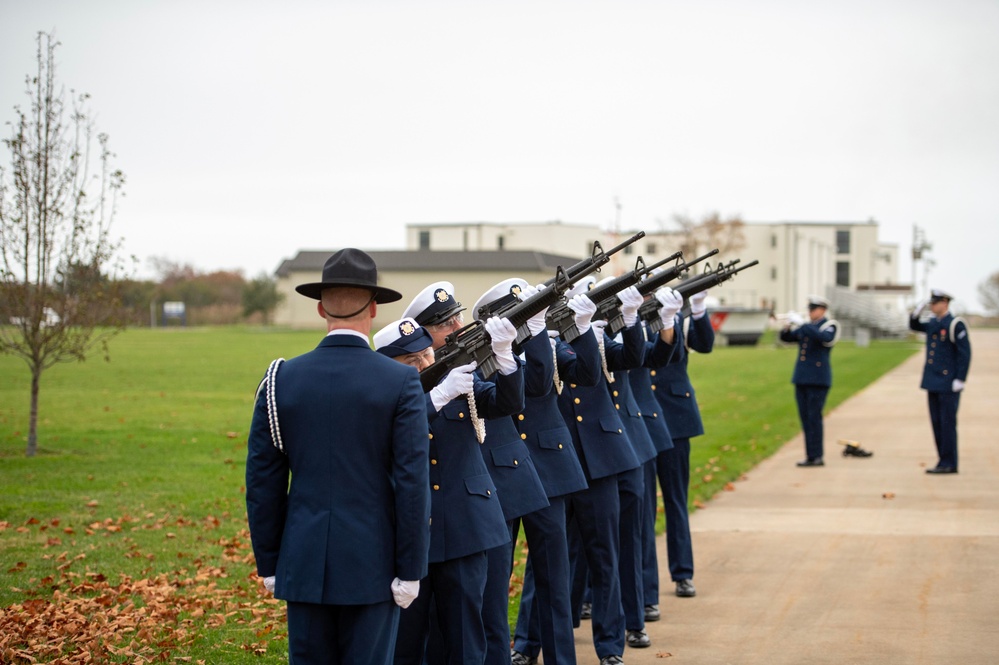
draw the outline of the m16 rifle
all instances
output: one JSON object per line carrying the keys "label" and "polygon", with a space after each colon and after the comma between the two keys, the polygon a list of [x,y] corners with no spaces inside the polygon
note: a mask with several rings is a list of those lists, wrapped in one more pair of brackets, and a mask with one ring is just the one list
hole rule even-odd
{"label": "m16 rifle", "polygon": [[[565,304],[561,297],[571,286],[592,273],[597,272],[610,261],[611,256],[645,236],[645,231],[640,231],[628,239],[605,252],[598,241],[594,241],[591,255],[564,270],[564,274],[568,281],[569,286],[560,293],[555,305]],[[510,294],[483,306],[474,314],[477,319],[483,321],[492,316],[507,316],[507,312],[518,305],[522,301],[514,294]],[[526,318],[525,324],[517,326],[517,335],[514,345],[520,345],[532,336],[526,325]],[[559,279],[558,271],[555,276],[542,284],[546,287],[553,286]],[[566,307],[571,318],[574,313]]]}
{"label": "m16 rifle", "polygon": [[642,258],[638,257],[635,270],[617,278],[623,286],[616,288],[611,295],[600,300],[602,287],[614,285],[613,281],[608,281],[604,284],[593,288],[587,295],[597,305],[597,310],[593,317],[595,320],[607,320],[606,332],[612,337],[625,327],[621,307],[622,303],[617,295],[623,289],[642,283],[643,278],[664,265],[681,257],[683,252],[677,252],[672,255],[661,260],[650,266],[645,266]]}
{"label": "m16 rifle", "polygon": [[681,316],[688,316],[690,312],[689,300],[691,296],[717,286],[728,280],[733,278],[735,274],[752,267],[758,264],[758,260],[754,260],[747,264],[735,267],[741,260],[737,259],[725,264],[720,264],[716,269],[691,278],[678,285],[674,290],[683,298],[684,304],[680,312]]}
{"label": "m16 rifle", "polygon": [[[475,361],[483,376],[487,378],[493,375],[499,368],[491,346],[491,340],[482,320],[475,320],[447,336],[444,345],[435,351],[435,362],[420,372],[421,383],[425,393],[430,390],[454,368]],[[525,326],[529,319],[558,301],[572,285],[563,268],[558,267],[554,281],[526,300],[515,302],[502,313],[518,330]]]}
{"label": "m16 rifle", "polygon": [[[694,265],[718,253],[718,248],[713,250],[688,262],[681,263],[652,275],[641,281],[636,287],[643,296],[653,294],[660,288],[679,277]],[[659,311],[661,305],[654,297],[642,304],[639,309],[639,318],[649,326],[654,326],[659,319]]]}

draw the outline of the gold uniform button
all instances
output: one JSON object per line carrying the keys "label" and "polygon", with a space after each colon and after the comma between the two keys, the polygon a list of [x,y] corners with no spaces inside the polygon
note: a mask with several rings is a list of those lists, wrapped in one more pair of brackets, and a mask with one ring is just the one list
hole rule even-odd
{"label": "gold uniform button", "polygon": [[943,374],[946,375],[948,375],[949,371],[945,369],[944,371],[943,369]]}
{"label": "gold uniform button", "polygon": [[927,364],[931,365],[933,364],[933,360],[931,359],[930,358],[927,362]]}
{"label": "gold uniform button", "polygon": [[437,463],[438,463],[436,459],[431,459],[430,462],[433,465],[437,465]]}
{"label": "gold uniform button", "polygon": [[440,486],[436,484],[434,486],[433,484],[433,489],[436,491],[440,489]]}
{"label": "gold uniform button", "polygon": [[619,392],[616,390],[615,389],[612,393],[613,396],[615,397],[619,396]]}
{"label": "gold uniform button", "polygon": [[815,363],[816,367],[821,367],[822,365],[822,363],[821,362],[817,362]]}
{"label": "gold uniform button", "polygon": [[429,433],[429,438],[431,441],[434,437],[435,436],[431,433]]}
{"label": "gold uniform button", "polygon": [[491,490],[487,490],[487,496],[491,496]]}
{"label": "gold uniform button", "polygon": [[575,383],[569,385],[573,389],[575,389],[577,386],[577,384],[573,384]]}
{"label": "gold uniform button", "polygon": [[520,437],[522,440],[526,440],[527,436],[527,434],[525,433],[521,433]]}
{"label": "gold uniform button", "polygon": [[638,415],[638,416],[642,416],[642,414],[639,410]]}
{"label": "gold uniform button", "polygon": [[620,427],[617,431],[620,435],[622,432],[622,428],[621,430]]}
{"label": "gold uniform button", "polygon": [[574,398],[574,400],[573,400],[575,404],[579,404],[580,403],[580,399],[577,397],[578,398]]}
{"label": "gold uniform button", "polygon": [[654,418],[658,418],[658,413],[656,412],[654,412],[652,417]]}
{"label": "gold uniform button", "polygon": [[514,466],[518,466],[519,465],[519,461],[515,459],[513,462]]}
{"label": "gold uniform button", "polygon": [[688,392],[686,392],[685,395],[685,397],[690,397],[690,393]]}
{"label": "gold uniform button", "polygon": [[561,450],[562,448],[563,450],[563,444],[559,443],[557,447]]}
{"label": "gold uniform button", "polygon": [[460,419],[463,419],[465,416],[466,415],[462,412],[461,411],[458,415]]}
{"label": "gold uniform button", "polygon": [[656,375],[656,371],[654,370],[650,370],[650,376],[655,377]]}
{"label": "gold uniform button", "polygon": [[654,391],[656,390],[656,385],[653,384],[651,387],[651,390]]}
{"label": "gold uniform button", "polygon": [[620,409],[620,405],[616,403],[615,404],[615,409],[619,410]]}
{"label": "gold uniform button", "polygon": [[577,416],[576,418],[578,422],[582,422],[583,419],[582,416]]}
{"label": "gold uniform button", "polygon": [[523,421],[525,418],[524,414],[519,414],[518,416],[518,420],[521,421]]}

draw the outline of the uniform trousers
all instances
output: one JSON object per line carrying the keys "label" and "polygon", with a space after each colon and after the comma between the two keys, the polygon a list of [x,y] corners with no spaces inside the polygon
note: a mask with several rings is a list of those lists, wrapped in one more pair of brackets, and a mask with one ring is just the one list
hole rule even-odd
{"label": "uniform trousers", "polygon": [[389,665],[392,661],[396,643],[396,634],[400,619],[399,607],[392,600],[380,603],[365,605],[334,605],[288,602],[287,607],[289,661],[295,665]]}
{"label": "uniform trousers", "polygon": [[823,410],[830,387],[826,386],[795,384],[795,392],[799,416],[801,422],[805,443],[806,455],[808,459],[815,459],[822,458],[824,447]]}
{"label": "uniform trousers", "polygon": [[694,568],[687,502],[689,481],[690,438],[673,438],[674,448],[659,453],[656,459],[658,476],[663,495],[663,500],[666,523],[666,540],[669,570],[673,581],[693,578]]}
{"label": "uniform trousers", "polygon": [[[543,651],[545,663],[556,665],[576,663],[570,600],[570,578],[564,497],[550,497],[548,507],[524,516],[522,520],[528,543],[528,556],[519,611],[515,628],[514,649],[535,658]],[[516,541],[516,529],[511,540]]]}
{"label": "uniform trousers", "polygon": [[429,575],[421,581],[419,595],[410,606],[401,613],[395,651],[394,665],[421,665],[424,661],[431,624],[431,603],[433,603],[446,664],[453,665],[468,663],[482,663],[485,658],[486,643],[482,615],[483,595],[487,569],[486,551],[437,563],[429,563]]}
{"label": "uniform trousers", "polygon": [[[611,655],[622,655],[624,651],[625,623],[622,606],[619,568],[620,504],[617,473],[606,477],[589,480],[589,488],[567,496],[567,519],[575,521],[575,531],[569,530],[571,540],[573,533],[578,533],[578,546],[586,563],[592,594],[591,626],[595,651],[599,658]],[[578,618],[577,609],[580,605],[586,585],[583,571],[573,570],[572,599],[574,624]],[[570,541],[570,553],[574,547]]]}
{"label": "uniform trousers", "polygon": [[621,582],[621,597],[627,630],[644,630],[643,552],[642,534],[645,508],[644,465],[618,474],[618,483],[621,506],[619,567]]}
{"label": "uniform trousers", "polygon": [[642,524],[642,575],[643,601],[645,606],[659,604],[659,578],[656,536],[656,524],[658,512],[657,481],[657,461],[654,457],[643,465],[645,497],[644,510]]}
{"label": "uniform trousers", "polygon": [[957,414],[959,406],[960,392],[943,393],[933,392],[928,392],[929,413],[939,460],[938,465],[942,467],[949,467],[958,468]]}

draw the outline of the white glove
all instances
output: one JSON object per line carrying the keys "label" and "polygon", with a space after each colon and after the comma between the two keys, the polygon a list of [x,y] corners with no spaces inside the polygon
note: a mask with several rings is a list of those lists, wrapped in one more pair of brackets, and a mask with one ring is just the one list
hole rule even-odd
{"label": "white glove", "polygon": [[636,286],[630,286],[619,292],[618,297],[622,304],[621,310],[625,325],[625,327],[630,327],[636,323],[638,309],[644,301],[644,298],[638,290]]}
{"label": "white glove", "polygon": [[662,287],[654,293],[657,300],[661,305],[659,312],[661,320],[665,327],[672,328],[675,315],[679,312],[682,307],[682,297],[670,287]]}
{"label": "white glove", "polygon": [[792,311],[787,314],[787,322],[789,326],[795,327],[799,327],[805,323],[804,317],[800,314],[794,311]]}
{"label": "white glove", "polygon": [[596,305],[584,294],[578,294],[570,299],[567,303],[568,308],[575,313],[574,322],[580,335],[586,333],[590,328],[592,316],[596,313]]}
{"label": "white glove", "polygon": [[704,316],[707,307],[706,304],[707,291],[705,290],[691,296],[689,299],[691,315],[692,319],[697,320]]}
{"label": "white glove", "polygon": [[507,317],[492,317],[486,320],[484,326],[491,339],[491,347],[496,359],[501,374],[506,375],[514,373],[520,367],[512,351],[512,346],[517,334],[516,329]]}
{"label": "white glove", "polygon": [[[542,333],[546,330],[546,315],[549,308],[546,308],[529,319],[526,324],[532,336],[536,336]],[[544,286],[536,286],[526,285],[521,291],[519,298],[522,302],[537,294]]]}
{"label": "white glove", "polygon": [[275,588],[275,576],[271,576],[263,578],[263,583],[266,590],[273,595]]}
{"label": "white glove", "polygon": [[962,391],[964,387],[964,381],[955,378],[952,382],[952,391],[956,393]]}
{"label": "white glove", "polygon": [[397,577],[391,582],[391,587],[393,598],[396,604],[404,610],[416,599],[419,594],[419,588],[420,584],[419,580],[413,581],[402,581]]}
{"label": "white glove", "polygon": [[473,373],[477,364],[473,362],[468,364],[453,368],[439,385],[431,389],[430,396],[434,407],[439,411],[452,400],[468,394],[473,391],[474,381]]}
{"label": "white glove", "polygon": [[602,339],[605,333],[605,329],[607,324],[607,320],[596,320],[590,322],[590,328],[593,333],[598,339]]}
{"label": "white glove", "polygon": [[913,311],[912,318],[918,318],[925,310],[929,306],[930,302],[928,299],[924,299],[917,304],[915,310]]}

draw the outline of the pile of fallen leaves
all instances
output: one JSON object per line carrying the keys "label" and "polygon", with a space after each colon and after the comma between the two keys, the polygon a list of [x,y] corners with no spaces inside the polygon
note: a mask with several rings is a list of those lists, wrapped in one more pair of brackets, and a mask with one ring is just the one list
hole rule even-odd
{"label": "pile of fallen leaves", "polygon": [[[0,609],[0,663],[11,664],[33,663],[92,664],[128,662],[138,664],[171,661],[190,662],[194,659],[182,656],[205,629],[236,625],[241,629],[229,632],[238,640],[227,640],[232,648],[264,654],[270,640],[287,639],[284,604],[268,596],[254,576],[248,534],[241,532],[234,537],[215,540],[224,560],[247,572],[245,584],[233,580],[221,587],[219,581],[230,577],[225,567],[209,565],[199,559],[182,569],[138,579],[122,574],[110,581],[103,573],[73,571],[73,564],[86,559],[86,553],[71,554],[67,551],[51,557],[56,566],[52,574],[33,580],[30,588],[12,589],[23,594],[26,600]],[[8,572],[22,570],[27,564],[18,561]]]}

